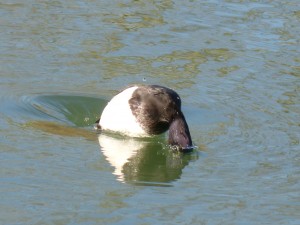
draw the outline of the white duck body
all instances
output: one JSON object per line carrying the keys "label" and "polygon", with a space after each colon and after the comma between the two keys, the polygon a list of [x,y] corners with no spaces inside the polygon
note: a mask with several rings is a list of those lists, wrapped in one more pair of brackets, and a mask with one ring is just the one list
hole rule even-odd
{"label": "white duck body", "polygon": [[106,130],[121,133],[133,137],[149,137],[150,135],[145,132],[138,122],[137,119],[133,114],[128,103],[132,96],[134,91],[139,87],[134,86],[124,90],[112,98],[103,111],[100,119],[99,124],[102,130]]}

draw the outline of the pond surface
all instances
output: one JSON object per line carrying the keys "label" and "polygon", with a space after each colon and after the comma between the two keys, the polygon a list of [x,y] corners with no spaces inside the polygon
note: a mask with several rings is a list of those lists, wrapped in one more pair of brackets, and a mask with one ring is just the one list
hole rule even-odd
{"label": "pond surface", "polygon": [[[270,1],[245,0],[171,1],[37,1],[29,0],[25,2],[7,0],[0,2],[0,166],[0,224],[300,224],[300,210],[300,47],[300,9],[298,0]],[[198,148],[190,154],[179,154],[167,148],[165,135],[147,139],[132,139],[116,135],[98,134],[93,130],[93,124],[99,117],[108,100],[125,87],[134,83],[159,84],[172,88],[179,93],[183,101],[183,108],[194,143]]]}

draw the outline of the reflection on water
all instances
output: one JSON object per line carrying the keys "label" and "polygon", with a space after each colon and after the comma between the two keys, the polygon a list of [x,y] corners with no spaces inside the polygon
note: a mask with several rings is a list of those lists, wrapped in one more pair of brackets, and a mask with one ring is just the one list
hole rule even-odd
{"label": "reflection on water", "polygon": [[[108,56],[102,58],[103,69],[105,69],[104,77],[107,79],[112,79],[123,73],[125,75],[132,75],[134,74],[139,75],[144,73],[144,71],[151,71],[151,74],[147,74],[147,77],[156,77],[160,76],[165,84],[171,78],[177,82],[173,84],[173,87],[182,88],[192,87],[195,84],[193,80],[200,72],[200,65],[210,60],[219,61],[227,61],[235,55],[226,48],[220,48],[218,49],[204,49],[200,51],[174,51],[168,54],[164,54],[157,57],[149,58],[151,57],[129,56]],[[240,67],[236,66],[226,67],[219,70],[220,74],[222,75],[238,69]],[[184,77],[184,79],[179,82],[177,81]]]}
{"label": "reflection on water", "polygon": [[109,163],[115,168],[113,174],[116,175],[119,181],[124,182],[133,183],[139,185],[148,185],[169,186],[169,183],[180,178],[183,168],[188,164],[190,160],[194,160],[198,157],[196,152],[189,154],[183,154],[176,152],[174,152],[167,148],[166,145],[156,138],[146,139],[140,139],[128,138],[115,135],[111,136],[104,134],[100,134],[98,138],[101,150]]}
{"label": "reflection on water", "polygon": [[135,31],[142,28],[147,28],[162,25],[165,23],[162,14],[167,8],[172,8],[173,2],[169,0],[164,1],[160,2],[135,1],[131,1],[123,2],[118,4],[119,7],[124,9],[125,11],[124,13],[120,12],[115,13],[111,13],[103,20],[107,23],[115,24],[121,28],[125,31]]}

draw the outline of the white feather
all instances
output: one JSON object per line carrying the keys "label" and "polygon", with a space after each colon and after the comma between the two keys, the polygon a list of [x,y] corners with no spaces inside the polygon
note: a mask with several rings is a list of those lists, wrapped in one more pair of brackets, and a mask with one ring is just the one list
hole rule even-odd
{"label": "white feather", "polygon": [[137,141],[131,138],[124,139],[122,138],[116,138],[110,137],[102,134],[98,136],[98,140],[101,147],[101,150],[109,162],[114,168],[115,169],[113,173],[113,174],[117,175],[119,181],[124,182],[124,178],[125,178],[124,174],[123,167],[130,159],[131,158],[135,156],[139,150],[145,147],[145,142]]}
{"label": "white feather", "polygon": [[133,93],[138,87],[134,86],[126,89],[112,98],[103,111],[100,119],[99,124],[103,130],[107,130],[124,134],[129,136],[136,137],[144,137],[149,136],[142,128],[136,119],[132,112],[130,108],[129,101]]}

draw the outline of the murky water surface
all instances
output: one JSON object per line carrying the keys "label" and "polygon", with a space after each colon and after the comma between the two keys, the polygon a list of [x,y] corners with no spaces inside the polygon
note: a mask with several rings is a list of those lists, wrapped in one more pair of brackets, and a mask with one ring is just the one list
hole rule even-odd
{"label": "murky water surface", "polygon": [[[300,8],[298,0],[270,1],[243,0],[195,1],[25,1],[4,0],[0,4],[0,197],[0,224],[300,224],[300,218],[300,96],[300,44]],[[190,127],[193,140],[198,147],[193,153],[183,155],[168,150],[164,136],[141,140],[106,134],[97,134],[93,129],[93,124],[98,118],[107,101],[123,87],[134,83],[159,84],[176,89],[183,99],[183,109]]]}

